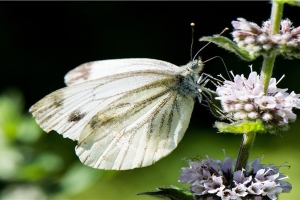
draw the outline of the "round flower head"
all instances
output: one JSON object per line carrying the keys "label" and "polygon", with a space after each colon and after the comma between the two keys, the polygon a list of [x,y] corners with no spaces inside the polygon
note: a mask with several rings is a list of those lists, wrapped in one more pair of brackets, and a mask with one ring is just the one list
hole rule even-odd
{"label": "round flower head", "polygon": [[223,109],[222,112],[224,116],[223,117],[231,121],[236,122],[243,120],[255,122],[260,121],[264,127],[264,130],[275,134],[288,128],[288,123],[296,120],[296,116],[293,112],[292,108],[300,108],[300,95],[293,92],[287,93],[287,89],[283,89],[277,88],[277,83],[275,78],[271,78],[266,94],[265,95],[263,85],[259,75],[254,71],[249,74],[248,79],[243,75],[233,75],[234,81],[225,80],[223,85],[217,86],[216,94],[219,96],[215,98],[220,101]]}
{"label": "round flower head", "polygon": [[291,21],[287,19],[281,21],[281,27],[279,33],[274,35],[270,35],[270,20],[264,22],[261,28],[255,23],[249,22],[243,18],[238,18],[237,21],[231,21],[235,31],[232,32],[233,39],[237,44],[240,48],[244,49],[249,52],[249,54],[256,57],[260,55],[265,55],[276,54],[280,53],[288,58],[293,57],[300,58],[300,39],[300,27],[294,28]]}
{"label": "round flower head", "polygon": [[232,170],[234,163],[230,157],[226,157],[224,161],[219,160],[215,160],[211,158],[203,159],[202,161],[194,162],[189,162],[189,168],[182,168],[182,172],[179,178],[179,183],[191,184],[190,191],[195,195],[195,199],[219,199],[223,200],[238,199],[262,199],[260,197],[267,197],[270,199],[275,200],[277,195],[284,192],[289,192],[292,188],[290,184],[282,179],[287,178],[278,172],[279,167],[272,165],[261,165],[259,159],[255,159],[247,164],[246,169],[235,171]]}

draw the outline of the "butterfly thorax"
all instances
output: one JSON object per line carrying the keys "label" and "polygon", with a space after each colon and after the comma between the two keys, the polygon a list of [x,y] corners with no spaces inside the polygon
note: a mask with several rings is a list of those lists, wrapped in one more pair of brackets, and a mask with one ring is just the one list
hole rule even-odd
{"label": "butterfly thorax", "polygon": [[202,71],[203,67],[203,62],[200,60],[194,60],[185,65],[184,67],[183,65],[181,71],[182,69],[181,75],[179,79],[180,83],[178,84],[179,86],[179,92],[184,95],[190,95],[192,94],[195,98],[199,92],[198,89],[199,85],[198,87],[197,81],[199,77],[199,73]]}

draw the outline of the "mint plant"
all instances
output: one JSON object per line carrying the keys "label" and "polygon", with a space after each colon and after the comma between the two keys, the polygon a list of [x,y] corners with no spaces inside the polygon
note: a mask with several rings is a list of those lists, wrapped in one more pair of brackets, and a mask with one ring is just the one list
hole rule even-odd
{"label": "mint plant", "polygon": [[141,193],[141,194],[175,200],[184,199],[219,199],[223,200],[236,199],[269,199],[276,200],[280,193],[290,192],[293,186],[284,179],[289,178],[278,171],[286,165],[278,166],[261,164],[261,159],[257,158],[249,162],[248,160],[257,134],[259,133],[279,135],[283,132],[288,130],[290,123],[296,121],[296,115],[292,110],[300,108],[300,94],[277,87],[284,75],[277,81],[272,75],[276,57],[280,55],[288,59],[300,58],[300,27],[292,27],[292,20],[282,18],[284,4],[299,5],[298,1],[292,1],[273,0],[270,20],[263,22],[261,27],[257,24],[242,18],[232,21],[233,30],[232,35],[234,40],[218,35],[203,37],[199,40],[211,42],[222,48],[234,53],[242,60],[251,61],[262,55],[263,61],[260,74],[251,69],[249,76],[231,74],[233,79],[227,80],[221,75],[222,83],[217,84],[215,93],[216,97],[209,102],[220,101],[211,107],[214,114],[218,113],[219,120],[214,125],[220,132],[238,134],[243,134],[243,139],[236,160],[226,156],[223,161],[210,158],[199,160],[188,160],[189,167],[182,168],[179,182],[185,184],[191,184],[190,188],[186,189],[174,187],[166,188],[158,188],[158,191]]}

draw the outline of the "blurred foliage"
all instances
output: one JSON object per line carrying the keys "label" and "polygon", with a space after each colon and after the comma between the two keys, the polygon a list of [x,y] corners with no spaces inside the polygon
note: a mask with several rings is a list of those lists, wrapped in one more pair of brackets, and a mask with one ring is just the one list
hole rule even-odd
{"label": "blurred foliage", "polygon": [[[67,195],[75,195],[83,191],[98,180],[102,172],[84,166],[78,162],[74,164],[72,162],[66,163],[66,159],[63,155],[58,153],[57,149],[52,151],[44,151],[40,148],[46,145],[42,143],[48,142],[43,137],[44,133],[38,126],[29,113],[24,113],[23,107],[24,103],[23,97],[19,91],[15,89],[8,89],[1,94],[0,99],[0,179],[1,199],[5,200],[12,199],[23,199],[38,200],[55,198],[57,195],[61,198],[67,198]],[[63,152],[64,145],[60,147]]]}

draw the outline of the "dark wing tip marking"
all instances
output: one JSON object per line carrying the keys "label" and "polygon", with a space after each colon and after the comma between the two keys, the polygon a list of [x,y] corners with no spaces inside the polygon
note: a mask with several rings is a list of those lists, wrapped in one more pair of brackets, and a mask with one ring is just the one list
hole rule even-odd
{"label": "dark wing tip marking", "polygon": [[66,75],[65,81],[67,85],[72,85],[73,83],[77,83],[79,80],[84,81],[85,81],[89,78],[90,74],[91,65],[95,62],[89,62],[84,64],[83,64],[72,70]]}

